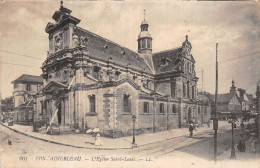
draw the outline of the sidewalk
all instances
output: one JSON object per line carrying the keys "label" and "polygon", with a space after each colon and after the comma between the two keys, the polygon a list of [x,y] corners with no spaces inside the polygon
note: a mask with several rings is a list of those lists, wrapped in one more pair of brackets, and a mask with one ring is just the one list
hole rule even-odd
{"label": "sidewalk", "polygon": [[[28,126],[20,125],[15,124],[14,126],[7,126],[7,123],[0,123],[4,126],[14,131],[27,136],[48,142],[69,146],[81,148],[96,149],[112,150],[119,149],[132,149],[132,136],[124,137],[113,139],[112,138],[100,137],[103,144],[102,146],[97,146],[93,145],[94,139],[91,135],[87,134],[69,134],[53,135],[43,134],[45,133],[32,132],[32,126]],[[166,140],[171,139],[182,136],[186,136],[189,135],[188,128],[179,128],[175,129],[153,133],[137,135],[135,139],[137,146],[141,146]],[[209,131],[213,131],[212,124],[209,129],[206,124],[204,127],[197,128],[197,131],[194,131],[194,135],[204,132]],[[226,121],[219,121],[219,128],[223,128],[231,125]]]}
{"label": "sidewalk", "polygon": [[[235,160],[247,161],[254,160],[259,160],[260,162],[260,144],[258,143],[256,147],[256,153],[251,152],[250,149],[250,142],[248,141],[246,141],[246,148],[245,152],[239,152],[238,148],[237,150],[237,145],[239,145],[235,143],[234,145],[235,149],[236,160],[235,158]],[[228,150],[224,152],[219,156],[218,155],[218,160],[230,160],[231,153],[231,149]],[[253,122],[251,119],[250,121],[251,125]]]}
{"label": "sidewalk", "polygon": [[[247,141],[246,144],[246,151],[244,152],[239,152],[236,147],[237,147],[237,143],[235,146],[235,152],[236,158],[235,160],[247,161],[252,160],[260,160],[260,144],[258,144],[257,148],[257,152],[255,153],[251,152],[250,149],[250,145]],[[229,160],[231,155],[231,149],[230,149],[226,151],[218,157],[218,160],[222,161],[223,160]]]}

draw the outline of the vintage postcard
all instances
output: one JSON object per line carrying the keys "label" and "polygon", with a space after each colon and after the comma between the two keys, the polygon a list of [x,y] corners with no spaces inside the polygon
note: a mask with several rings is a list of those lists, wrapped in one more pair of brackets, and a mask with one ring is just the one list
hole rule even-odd
{"label": "vintage postcard", "polygon": [[197,1],[55,1],[49,0],[37,1],[13,1],[1,0],[0,5],[0,74],[1,80],[0,101],[1,123],[0,127],[1,153],[0,167],[5,168],[77,167],[156,167],[192,167],[242,167],[259,168],[260,164],[259,124],[260,88],[260,5],[258,1]]}

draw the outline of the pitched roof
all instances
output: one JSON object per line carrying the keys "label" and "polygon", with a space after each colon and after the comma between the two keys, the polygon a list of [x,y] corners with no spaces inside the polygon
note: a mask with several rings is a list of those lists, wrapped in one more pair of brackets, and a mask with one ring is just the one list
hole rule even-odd
{"label": "pitched roof", "polygon": [[[217,101],[219,103],[229,103],[230,99],[231,100],[233,96],[231,93],[227,93],[225,94],[218,94]],[[210,97],[212,101],[215,101],[215,95],[211,95]]]}
{"label": "pitched roof", "polygon": [[111,87],[118,86],[122,84],[127,82],[128,83],[133,86],[136,90],[139,90],[140,88],[137,84],[130,79],[129,78],[126,78],[122,79],[118,81],[110,81],[97,83],[93,84],[87,85],[88,88],[93,89],[102,88]]}
{"label": "pitched roof", "polygon": [[210,94],[208,93],[202,92],[198,92],[198,96],[197,94],[198,98],[199,101],[210,102]]}
{"label": "pitched roof", "polygon": [[12,85],[14,83],[20,82],[24,82],[37,83],[43,83],[43,78],[41,76],[37,76],[24,74],[22,75],[18,78],[16,80],[12,81]]}
{"label": "pitched roof", "polygon": [[246,94],[248,98],[248,99],[252,101],[253,99],[253,95],[251,94]]}
{"label": "pitched roof", "polygon": [[109,59],[111,59],[110,61],[121,66],[125,67],[130,64],[130,68],[132,68],[139,71],[143,71],[152,74],[152,71],[146,63],[143,57],[139,54],[133,51],[102,37],[95,34],[79,27],[77,27],[74,32],[80,37],[81,36],[86,37],[87,39],[87,43],[85,44],[90,56],[101,60],[106,61]]}
{"label": "pitched roof", "polygon": [[168,50],[155,53],[152,56],[153,60],[154,68],[156,74],[164,72],[173,71],[177,70],[176,69],[176,65],[180,62],[178,62],[179,54],[181,53],[182,49],[183,48],[179,47],[177,48],[176,48]]}

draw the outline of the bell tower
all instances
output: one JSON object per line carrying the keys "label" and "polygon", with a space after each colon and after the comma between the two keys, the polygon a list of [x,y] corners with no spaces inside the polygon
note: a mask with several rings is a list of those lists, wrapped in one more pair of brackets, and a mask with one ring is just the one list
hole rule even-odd
{"label": "bell tower", "polygon": [[150,33],[148,31],[149,24],[148,23],[146,19],[145,21],[145,9],[144,12],[144,19],[141,24],[140,29],[141,27],[141,31],[138,37],[138,53],[142,55],[149,66],[151,70],[154,70],[152,56],[152,37]]}
{"label": "bell tower", "polygon": [[64,7],[63,5],[63,1],[61,1],[59,10],[56,11],[52,17],[55,22],[56,23],[53,23],[49,22],[46,27],[45,30],[49,35],[49,52],[48,52],[50,55],[55,53],[66,48],[72,48],[72,42],[73,27],[80,23],[80,20],[70,15],[72,11],[69,9]]}
{"label": "bell tower", "polygon": [[152,39],[151,35],[148,31],[149,24],[148,23],[146,19],[145,21],[145,9],[144,12],[144,20],[142,22],[140,28],[141,26],[141,31],[138,37],[138,53],[143,54],[151,54],[152,52]]}
{"label": "bell tower", "polygon": [[232,87],[230,89],[230,93],[232,94],[236,94],[236,91],[235,82],[236,81],[232,80]]}

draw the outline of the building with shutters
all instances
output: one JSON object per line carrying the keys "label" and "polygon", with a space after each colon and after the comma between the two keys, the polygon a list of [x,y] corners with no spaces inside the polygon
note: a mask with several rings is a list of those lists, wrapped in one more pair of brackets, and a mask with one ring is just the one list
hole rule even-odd
{"label": "building with shutters", "polygon": [[[132,130],[132,116],[136,115],[136,128],[138,133],[157,131],[187,126],[190,121],[198,119],[198,114],[210,116],[210,105],[197,98],[197,83],[198,79],[195,70],[195,60],[191,52],[192,47],[187,35],[184,39],[184,42],[179,47],[172,49],[155,53],[152,52],[152,36],[149,32],[149,25],[146,19],[142,20],[140,33],[137,40],[137,52],[131,50],[102,37],[77,26],[81,21],[71,15],[72,11],[66,8],[61,4],[60,9],[53,14],[54,23],[48,23],[45,30],[49,37],[49,49],[46,60],[43,62],[42,69],[44,81],[44,88],[37,96],[37,118],[49,123],[53,117],[55,123],[61,126],[69,129],[80,128],[84,129],[91,128],[99,128],[102,134],[115,137],[124,136],[130,134]],[[204,120],[200,120],[201,124],[206,123],[210,117],[204,117]],[[201,108],[208,113],[200,113]]]}
{"label": "building with shutters", "polygon": [[33,122],[34,114],[34,100],[33,96],[43,88],[43,79],[41,76],[37,76],[24,74],[18,78],[11,82],[14,86],[13,96],[14,106],[14,116],[13,118],[15,123],[27,124],[31,124]]}

